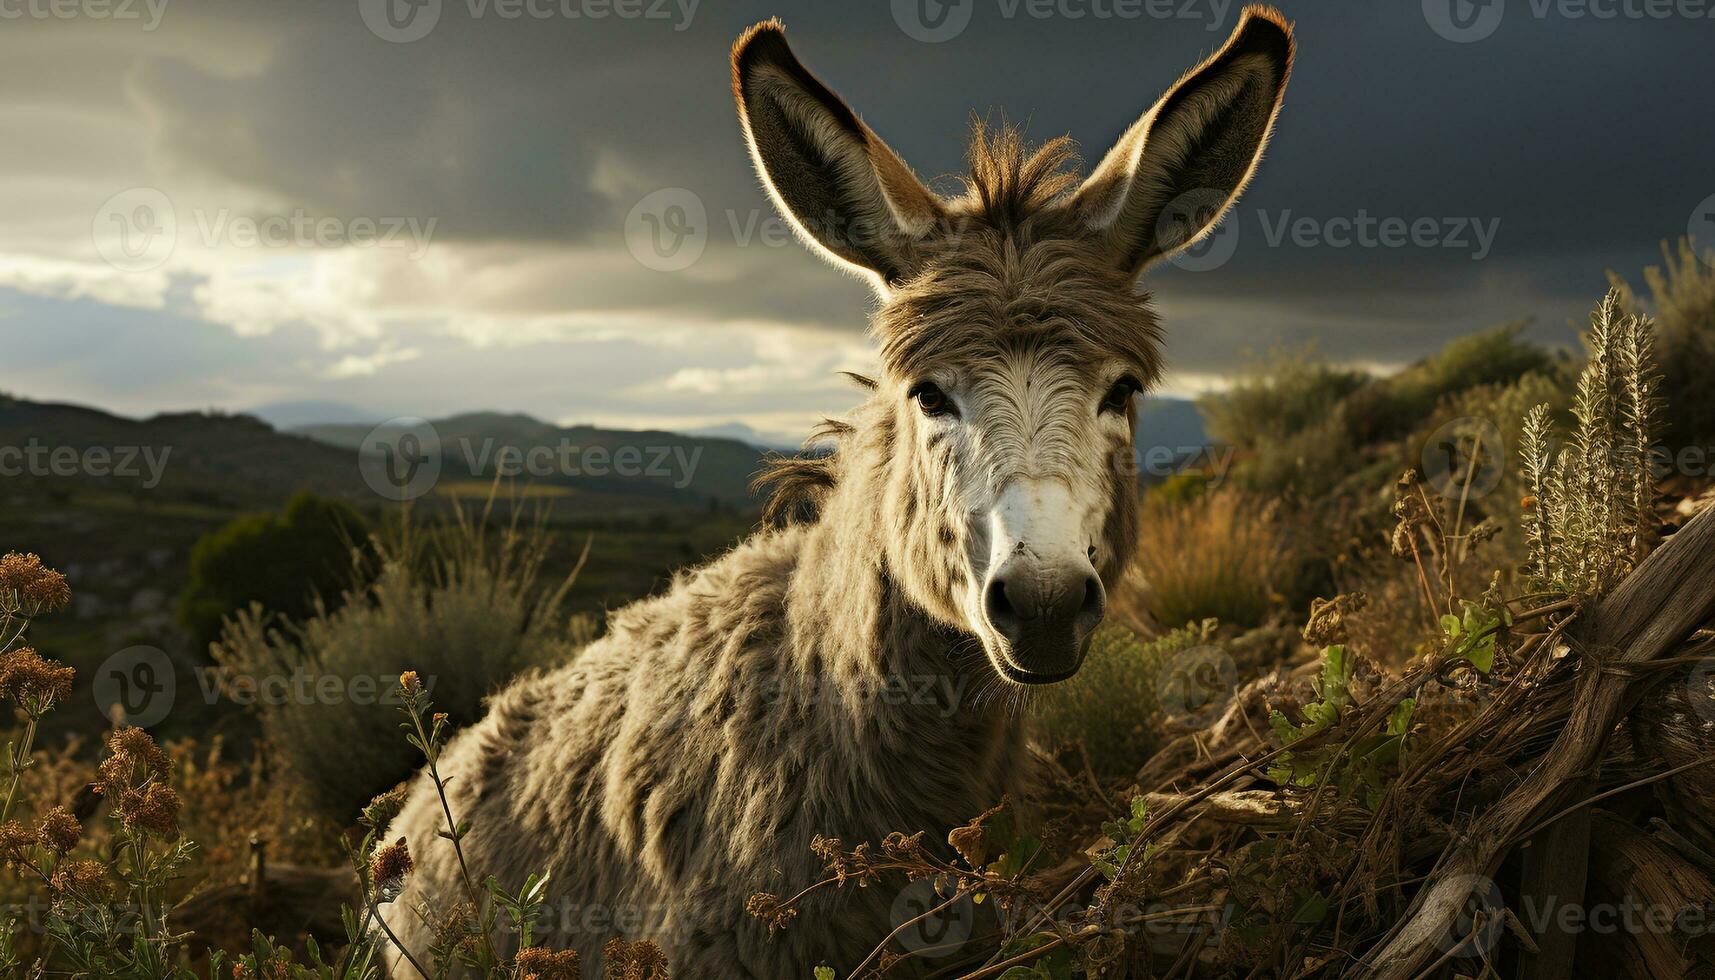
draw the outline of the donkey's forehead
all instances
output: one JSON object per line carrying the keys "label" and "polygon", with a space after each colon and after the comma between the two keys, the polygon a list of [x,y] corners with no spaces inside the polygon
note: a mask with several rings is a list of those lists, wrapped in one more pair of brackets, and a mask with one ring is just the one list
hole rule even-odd
{"label": "donkey's forehead", "polygon": [[1146,295],[1135,294],[1128,280],[1105,267],[1081,241],[1053,239],[1022,242],[1014,235],[972,234],[946,245],[915,278],[901,286],[874,319],[886,366],[907,378],[936,370],[981,371],[1024,352],[1034,359],[1060,360],[1093,368],[1118,360],[1148,385],[1159,371],[1160,332]]}

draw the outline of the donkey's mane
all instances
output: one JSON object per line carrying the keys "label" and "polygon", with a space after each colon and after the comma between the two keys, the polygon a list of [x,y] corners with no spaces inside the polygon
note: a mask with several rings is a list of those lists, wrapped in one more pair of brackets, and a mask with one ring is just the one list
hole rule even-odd
{"label": "donkey's mane", "polygon": [[[764,526],[782,527],[796,523],[813,523],[818,519],[822,503],[837,485],[837,454],[841,444],[856,432],[856,426],[846,421],[826,418],[813,428],[800,454],[791,456],[775,455],[765,459],[762,469],[751,482],[752,492],[769,492],[761,515]],[[878,384],[869,377],[844,371],[848,378],[872,392]]]}
{"label": "donkey's mane", "polygon": [[972,124],[967,152],[970,174],[962,179],[967,190],[964,204],[969,217],[1003,232],[1019,231],[1077,186],[1081,177],[1072,169],[1077,163],[1076,144],[1067,136],[1054,137],[1038,147],[1029,148],[1019,128],[1005,121],[992,129],[978,118]]}

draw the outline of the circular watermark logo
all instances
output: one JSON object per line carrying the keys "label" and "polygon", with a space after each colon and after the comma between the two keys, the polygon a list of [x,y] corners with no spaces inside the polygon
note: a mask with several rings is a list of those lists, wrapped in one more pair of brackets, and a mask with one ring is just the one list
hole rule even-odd
{"label": "circular watermark logo", "polygon": [[891,10],[895,22],[906,35],[919,42],[938,43],[950,40],[960,35],[971,21],[976,0],[891,0]]}
{"label": "circular watermark logo", "polygon": [[1487,418],[1471,416],[1453,419],[1435,429],[1424,442],[1420,455],[1421,471],[1427,484],[1443,497],[1454,500],[1479,498],[1495,490],[1504,475],[1506,449],[1504,439],[1497,426]]}
{"label": "circular watermark logo", "polygon": [[1178,195],[1168,202],[1157,219],[1155,233],[1158,246],[1173,265],[1191,272],[1211,271],[1224,265],[1237,250],[1239,234],[1238,222],[1221,218],[1228,196],[1214,188],[1197,188]]}
{"label": "circular watermark logo", "polygon": [[443,463],[442,449],[437,430],[427,420],[416,417],[398,417],[381,423],[369,431],[359,447],[359,470],[366,484],[378,494],[388,499],[401,501],[415,499],[430,491],[438,481]]}
{"label": "circular watermark logo", "polygon": [[1695,248],[1705,252],[1710,249],[1715,249],[1715,194],[1711,194],[1700,202],[1692,212],[1688,222],[1687,233]]}
{"label": "circular watermark logo", "polygon": [[655,271],[672,272],[687,268],[698,260],[706,247],[709,231],[707,211],[701,198],[689,189],[674,187],[652,192],[637,202],[625,219],[624,229],[627,247],[639,263]]}
{"label": "circular watermark logo", "polygon": [[115,194],[107,199],[96,212],[92,226],[92,239],[98,253],[110,266],[125,272],[142,272],[158,267],[170,257],[177,240],[177,223],[175,210],[166,193],[151,187],[134,187]]}
{"label": "circular watermark logo", "polygon": [[973,934],[977,907],[968,894],[948,903],[954,893],[950,890],[943,894],[932,879],[922,879],[909,884],[898,894],[891,908],[891,922],[894,927],[901,928],[896,938],[900,945],[917,957],[939,957],[954,954]]}
{"label": "circular watermark logo", "polygon": [[171,658],[162,650],[149,646],[131,646],[111,655],[97,669],[91,682],[96,706],[103,716],[116,725],[147,728],[159,723],[170,713],[176,698],[176,672]]}
{"label": "circular watermark logo", "polygon": [[1451,880],[1449,886],[1466,892],[1463,906],[1448,930],[1436,939],[1437,949],[1456,957],[1474,957],[1483,955],[1492,950],[1505,926],[1505,904],[1499,888],[1491,878],[1478,875],[1465,875]]}
{"label": "circular watermark logo", "polygon": [[1445,39],[1457,43],[1469,43],[1485,39],[1496,31],[1504,15],[1504,0],[1422,0],[1422,8],[1425,19],[1435,33]]}
{"label": "circular watermark logo", "polygon": [[359,12],[366,26],[377,38],[394,43],[409,43],[423,38],[433,30],[441,16],[443,0],[358,0]]}
{"label": "circular watermark logo", "polygon": [[1194,728],[1207,728],[1217,721],[1236,688],[1237,666],[1233,659],[1218,645],[1200,645],[1170,656],[1159,668],[1156,680],[1157,700],[1164,714],[1176,725]]}

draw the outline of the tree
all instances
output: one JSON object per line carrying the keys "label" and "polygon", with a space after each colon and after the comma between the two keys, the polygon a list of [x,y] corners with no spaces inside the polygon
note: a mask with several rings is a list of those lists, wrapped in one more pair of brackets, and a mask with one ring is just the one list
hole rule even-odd
{"label": "tree", "polygon": [[302,492],[292,497],[281,512],[246,515],[199,539],[191,553],[190,582],[179,602],[179,622],[189,631],[199,651],[218,639],[224,619],[255,601],[271,612],[299,619],[311,613],[315,597],[336,598],[353,575],[352,548],[362,546],[367,534],[367,522],[354,508],[342,502]]}

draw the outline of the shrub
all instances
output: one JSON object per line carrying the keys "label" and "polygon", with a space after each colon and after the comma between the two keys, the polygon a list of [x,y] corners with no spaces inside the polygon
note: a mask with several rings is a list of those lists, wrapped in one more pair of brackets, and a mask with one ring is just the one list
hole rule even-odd
{"label": "shrub", "polygon": [[1146,499],[1135,576],[1115,599],[1122,617],[1156,627],[1175,628],[1210,618],[1239,627],[1260,626],[1273,608],[1298,590],[1304,561],[1278,516],[1278,506],[1229,489],[1182,501]]}
{"label": "shrub", "polygon": [[[1663,244],[1663,266],[1647,268],[1643,274],[1650,291],[1656,319],[1655,337],[1665,410],[1662,420],[1667,443],[1672,447],[1707,446],[1715,439],[1715,387],[1708,382],[1715,370],[1715,251],[1706,251],[1700,261],[1694,242],[1682,238],[1673,251]],[[1629,312],[1634,305],[1630,287],[1610,272],[1610,277],[1621,290],[1622,307]]]}
{"label": "shrub", "polygon": [[1525,549],[1518,518],[1520,502],[1529,492],[1517,452],[1523,437],[1523,423],[1530,409],[1546,403],[1557,416],[1571,407],[1567,392],[1573,382],[1559,369],[1544,372],[1532,372],[1510,383],[1482,385],[1462,391],[1444,400],[1439,408],[1424,419],[1408,441],[1408,456],[1400,465],[1418,465],[1423,457],[1423,449],[1430,436],[1456,419],[1479,419],[1493,425],[1501,444],[1488,448],[1490,461],[1499,469],[1499,481],[1486,493],[1472,496],[1468,502],[1466,525],[1486,517],[1501,526],[1500,535],[1510,553],[1522,554]]}
{"label": "shrub", "polygon": [[1205,418],[1208,434],[1214,441],[1241,449],[1255,451],[1272,441],[1309,428],[1332,413],[1343,399],[1370,380],[1364,372],[1334,368],[1301,355],[1277,355],[1272,361],[1250,370],[1246,376],[1228,390],[1204,396],[1197,403]]}
{"label": "shrub", "polygon": [[192,635],[196,650],[204,650],[219,637],[223,620],[256,603],[270,612],[298,619],[310,613],[318,596],[336,595],[350,580],[352,545],[366,537],[366,523],[360,514],[344,502],[317,497],[305,492],[293,496],[279,514],[266,513],[242,516],[197,541],[190,556],[190,582],[180,599],[179,621]]}
{"label": "shrub", "polygon": [[1135,770],[1159,745],[1162,729],[1157,685],[1166,666],[1175,654],[1211,642],[1211,623],[1172,631],[1146,644],[1124,627],[1106,626],[1097,632],[1083,666],[1072,679],[1050,687],[1032,705],[1043,738],[1052,749],[1081,745],[1098,775],[1112,776]]}
{"label": "shrub", "polygon": [[1518,338],[1525,324],[1521,322],[1454,339],[1438,352],[1353,394],[1346,408],[1353,440],[1360,445],[1395,439],[1411,431],[1425,415],[1450,396],[1481,386],[1509,384],[1528,374],[1543,371],[1551,364],[1547,352]]}
{"label": "shrub", "polygon": [[1578,382],[1572,410],[1576,423],[1565,449],[1553,447],[1554,429],[1549,405],[1539,405],[1526,416],[1520,451],[1533,505],[1526,512],[1524,526],[1529,548],[1529,568],[1534,585],[1546,590],[1594,595],[1617,581],[1653,547],[1655,530],[1653,457],[1658,385],[1650,319],[1621,313],[1621,290],[1614,289],[1593,312],[1586,341],[1590,355]]}
{"label": "shrub", "polygon": [[[333,819],[343,819],[377,793],[410,776],[416,761],[413,749],[397,738],[388,711],[368,708],[406,667],[418,671],[456,727],[479,719],[483,696],[527,667],[566,661],[595,633],[588,618],[567,616],[562,602],[576,572],[554,585],[538,581],[550,541],[540,525],[490,531],[461,519],[457,533],[438,536],[433,546],[407,528],[397,544],[375,543],[378,567],[371,584],[349,591],[337,610],[319,603],[307,619],[277,623],[256,605],[231,621],[213,652],[223,684],[235,698],[245,694],[248,679],[291,678],[297,683],[284,704],[256,698],[262,731],[279,762],[304,784],[310,804]],[[327,678],[337,678],[343,692],[327,698],[317,687]]]}

